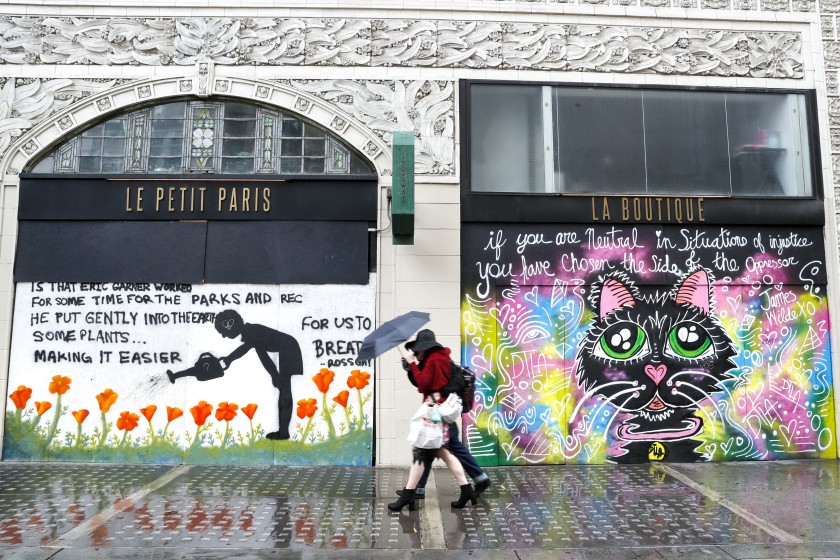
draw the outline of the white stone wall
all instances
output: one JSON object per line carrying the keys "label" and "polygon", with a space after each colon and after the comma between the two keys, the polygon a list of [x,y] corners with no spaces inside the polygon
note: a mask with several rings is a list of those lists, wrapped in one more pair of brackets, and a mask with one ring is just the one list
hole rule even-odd
{"label": "white stone wall", "polygon": [[[817,97],[822,175],[826,193],[828,257],[832,297],[838,288],[834,189],[840,187],[840,44],[835,13],[840,13],[840,2],[803,0],[547,0],[517,2],[496,0],[464,2],[337,0],[292,0],[279,7],[257,0],[219,5],[207,1],[153,2],[120,0],[95,2],[32,1],[6,3],[0,13],[0,165],[0,386],[6,387],[11,326],[18,174],[31,158],[94,120],[143,102],[161,101],[176,95],[223,95],[275,104],[324,125],[371,158],[380,174],[380,227],[387,226],[387,189],[390,185],[390,131],[412,128],[418,131],[415,246],[393,246],[388,229],[380,234],[378,316],[381,321],[414,308],[432,312],[431,326],[457,357],[459,345],[460,266],[457,80],[464,79],[518,80],[550,83],[649,84],[727,88],[815,89]],[[409,455],[405,441],[408,419],[420,399],[398,367],[398,354],[392,352],[378,362],[376,464],[408,464]],[[840,344],[834,333],[835,353]]]}

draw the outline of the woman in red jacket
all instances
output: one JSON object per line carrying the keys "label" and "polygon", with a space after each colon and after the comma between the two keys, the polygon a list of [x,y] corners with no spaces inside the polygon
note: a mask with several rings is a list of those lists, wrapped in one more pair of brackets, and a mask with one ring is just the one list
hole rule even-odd
{"label": "woman in red jacket", "polygon": [[[432,331],[426,329],[419,332],[415,341],[407,343],[405,347],[413,353],[419,362],[410,364],[410,373],[420,393],[426,397],[424,402],[431,403],[437,398],[437,402],[444,402],[439,392],[448,382],[451,370],[450,350],[437,342]],[[463,508],[469,500],[474,506],[477,501],[472,487],[467,480],[462,464],[447,450],[446,443],[439,449],[429,449],[413,448],[413,458],[408,480],[397,502],[388,504],[390,511],[400,511],[406,504],[412,512],[415,508],[415,491],[424,469],[424,464],[438,457],[444,461],[460,486],[460,496],[458,500],[450,503],[453,508]]]}

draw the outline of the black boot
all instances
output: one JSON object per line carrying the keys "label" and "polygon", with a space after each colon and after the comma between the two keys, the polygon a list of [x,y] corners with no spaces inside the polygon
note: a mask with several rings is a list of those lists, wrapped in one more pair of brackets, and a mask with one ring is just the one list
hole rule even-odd
{"label": "black boot", "polygon": [[460,496],[458,500],[451,503],[451,507],[458,509],[464,508],[469,500],[473,505],[477,505],[477,499],[473,489],[471,485],[468,483],[460,486]]}
{"label": "black boot", "polygon": [[[421,500],[425,499],[425,494],[423,493],[417,493],[415,489],[415,500]],[[404,493],[402,489],[396,491],[397,495],[400,496]]]}
{"label": "black boot", "polygon": [[406,504],[409,506],[409,511],[413,511],[416,509],[415,496],[415,489],[410,489],[404,488],[401,493],[399,498],[396,502],[388,504],[388,509],[397,512],[401,511]]}

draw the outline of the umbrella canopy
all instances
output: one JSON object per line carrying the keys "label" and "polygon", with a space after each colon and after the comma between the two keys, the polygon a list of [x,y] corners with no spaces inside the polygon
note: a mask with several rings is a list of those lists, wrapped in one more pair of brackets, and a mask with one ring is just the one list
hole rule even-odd
{"label": "umbrella canopy", "polygon": [[370,360],[408,340],[412,335],[430,320],[429,314],[424,312],[412,311],[384,323],[364,339],[359,351],[357,360]]}

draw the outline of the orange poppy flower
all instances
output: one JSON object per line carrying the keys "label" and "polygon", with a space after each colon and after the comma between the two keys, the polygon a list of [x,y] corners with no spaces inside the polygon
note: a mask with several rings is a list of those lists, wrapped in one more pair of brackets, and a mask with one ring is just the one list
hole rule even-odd
{"label": "orange poppy flower", "polygon": [[10,394],[10,397],[17,409],[24,409],[28,401],[31,397],[32,393],[32,389],[28,388],[25,386],[21,385],[15,391]]}
{"label": "orange poppy flower", "polygon": [[255,413],[258,407],[258,404],[251,403],[241,409],[242,413],[250,420],[252,420]]}
{"label": "orange poppy flower", "polygon": [[298,401],[297,416],[301,419],[314,416],[318,409],[317,404],[317,400],[313,398],[308,399],[303,399]]}
{"label": "orange poppy flower", "polygon": [[173,407],[167,406],[167,421],[170,422],[182,416],[183,414],[183,410],[177,407]]}
{"label": "orange poppy flower", "polygon": [[99,405],[101,412],[106,413],[110,410],[111,406],[117,401],[118,395],[112,389],[108,388],[101,393],[95,396]]}
{"label": "orange poppy flower", "polygon": [[157,406],[152,404],[144,408],[139,409],[140,413],[147,419],[150,423],[157,409]]}
{"label": "orange poppy flower", "polygon": [[71,380],[69,377],[65,377],[60,375],[57,375],[52,378],[52,381],[49,385],[49,392],[52,394],[57,394],[62,395],[66,393],[70,388]]}
{"label": "orange poppy flower", "polygon": [[327,393],[328,389],[334,379],[335,375],[333,371],[326,368],[321,368],[318,374],[317,374],[312,378],[320,392]]}
{"label": "orange poppy flower", "polygon": [[194,422],[199,426],[203,426],[206,421],[212,412],[213,407],[205,401],[201,401],[195,406],[189,409],[194,419]]}
{"label": "orange poppy flower", "polygon": [[224,402],[219,403],[219,404],[215,414],[216,419],[220,421],[230,421],[234,419],[237,413],[238,405],[232,403]]}
{"label": "orange poppy flower", "polygon": [[80,409],[80,410],[72,412],[72,415],[76,420],[79,425],[81,425],[89,415],[89,411],[85,409]]}
{"label": "orange poppy flower", "polygon": [[35,403],[36,410],[38,415],[41,416],[50,409],[53,405],[49,402],[45,401],[40,402],[36,401]]}
{"label": "orange poppy flower", "polygon": [[347,381],[348,388],[355,388],[360,390],[364,388],[369,384],[370,374],[367,372],[363,372],[359,370],[352,370],[350,376]]}
{"label": "orange poppy flower", "polygon": [[130,431],[134,429],[138,426],[139,417],[137,414],[131,413],[128,411],[124,411],[120,413],[120,417],[116,420],[116,425],[118,429],[123,430]]}
{"label": "orange poppy flower", "polygon": [[332,400],[341,405],[341,406],[346,408],[348,400],[349,394],[349,390],[343,390],[335,397]]}

